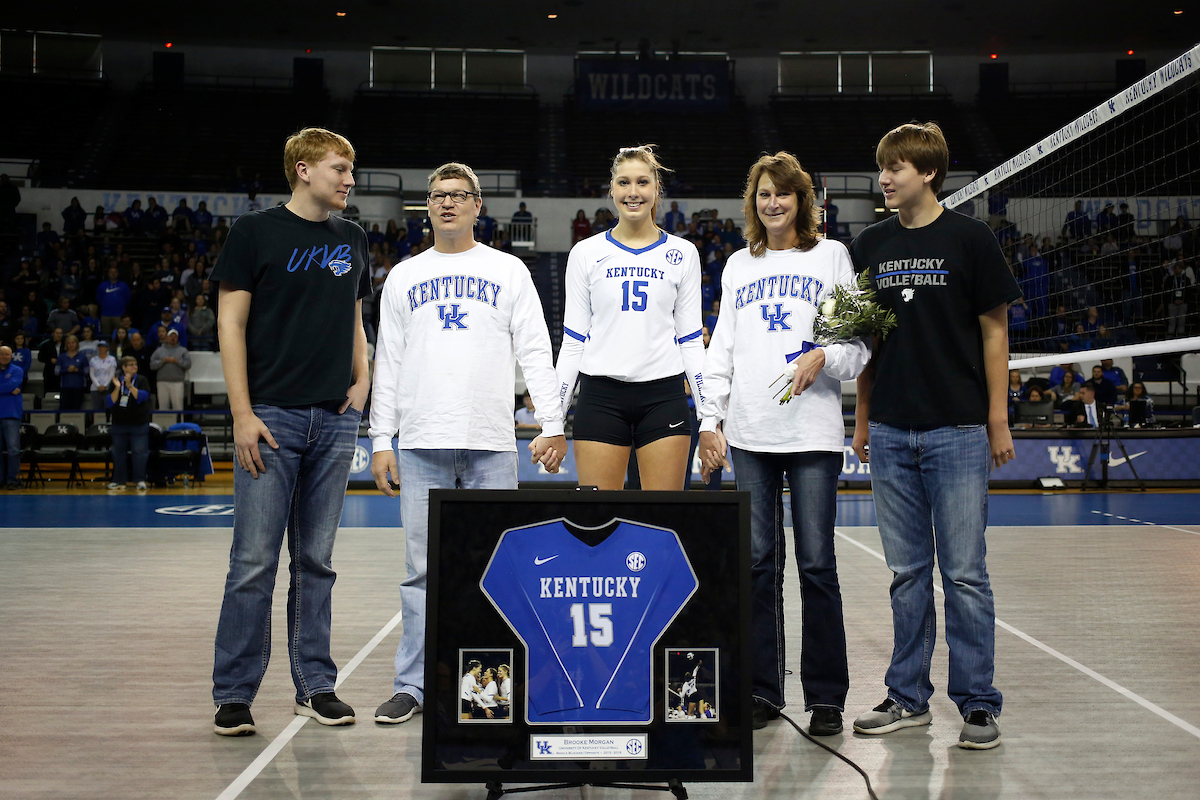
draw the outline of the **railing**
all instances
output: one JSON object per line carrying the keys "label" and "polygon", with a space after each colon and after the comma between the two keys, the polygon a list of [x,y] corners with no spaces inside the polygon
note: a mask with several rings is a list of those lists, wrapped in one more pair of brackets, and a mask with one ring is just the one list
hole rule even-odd
{"label": "railing", "polygon": [[445,95],[456,96],[473,93],[484,94],[516,94],[536,96],[538,92],[529,84],[502,84],[472,83],[459,86],[432,86],[427,82],[377,81],[361,81],[358,87],[359,92],[398,93],[417,93],[429,96]]}
{"label": "railing", "polygon": [[359,193],[388,194],[403,195],[403,181],[401,176],[394,172],[367,170],[363,170],[355,173],[355,192]]}
{"label": "railing", "polygon": [[533,219],[529,221],[514,221],[507,224],[504,228],[508,238],[514,248],[519,248],[536,251],[537,220]]}

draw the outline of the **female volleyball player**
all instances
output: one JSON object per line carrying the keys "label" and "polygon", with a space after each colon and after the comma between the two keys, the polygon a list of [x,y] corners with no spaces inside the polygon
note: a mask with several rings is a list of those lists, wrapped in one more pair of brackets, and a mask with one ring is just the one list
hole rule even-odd
{"label": "female volleyball player", "polygon": [[631,447],[635,448],[644,490],[680,490],[684,487],[690,438],[689,417],[683,379],[685,374],[698,405],[703,399],[700,281],[699,257],[695,246],[656,227],[655,216],[662,189],[661,166],[651,145],[622,148],[612,162],[610,196],[619,216],[617,226],[574,245],[568,259],[563,343],[557,365],[561,402],[566,413],[579,377],[580,393],[575,415],[574,436],[579,483],[610,491],[622,488]]}

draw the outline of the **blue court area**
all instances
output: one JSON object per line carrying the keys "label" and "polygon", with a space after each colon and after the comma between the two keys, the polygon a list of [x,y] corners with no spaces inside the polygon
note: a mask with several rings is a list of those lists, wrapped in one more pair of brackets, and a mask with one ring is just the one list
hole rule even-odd
{"label": "blue court area", "polygon": [[[6,495],[0,504],[0,528],[232,527],[232,495],[150,495]],[[989,524],[1003,526],[1125,525],[1133,524],[1200,525],[1200,493],[1093,493],[1019,494],[993,494],[990,499]],[[377,495],[347,495],[341,524],[346,527],[400,527],[400,501]],[[874,526],[876,522],[871,494],[840,494],[836,524],[844,526]],[[791,526],[790,509],[785,501],[785,524]]]}

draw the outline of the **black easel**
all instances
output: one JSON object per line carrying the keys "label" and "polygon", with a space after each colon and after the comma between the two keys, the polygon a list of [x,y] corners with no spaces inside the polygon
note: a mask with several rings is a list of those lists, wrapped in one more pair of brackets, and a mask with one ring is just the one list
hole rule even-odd
{"label": "black easel", "polygon": [[587,785],[655,791],[670,791],[677,800],[687,800],[688,796],[685,788],[679,779],[670,779],[666,786],[647,784],[619,783],[599,783],[595,784],[581,783],[568,783],[548,784],[526,787],[504,789],[500,781],[492,781],[484,784],[488,792],[487,800],[499,800],[503,795],[516,793],[580,787]]}

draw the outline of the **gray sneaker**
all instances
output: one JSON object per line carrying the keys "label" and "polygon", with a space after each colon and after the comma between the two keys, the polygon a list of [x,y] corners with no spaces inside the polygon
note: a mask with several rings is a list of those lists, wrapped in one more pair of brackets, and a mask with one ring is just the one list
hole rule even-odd
{"label": "gray sneaker", "polygon": [[859,716],[852,726],[856,732],[866,734],[886,734],[901,728],[927,725],[931,723],[932,715],[928,708],[920,712],[912,712],[905,709],[893,700],[889,698],[874,709]]}
{"label": "gray sneaker", "polygon": [[979,709],[969,712],[965,719],[958,743],[959,748],[980,750],[994,748],[1000,744],[1001,732],[993,715],[986,711]]}
{"label": "gray sneaker", "polygon": [[379,723],[394,724],[402,723],[408,720],[416,713],[420,713],[422,709],[420,705],[412,695],[402,692],[394,694],[392,698],[379,706],[375,714],[374,720]]}

